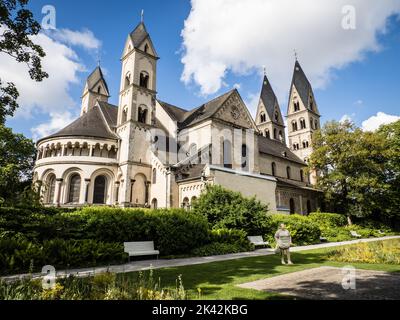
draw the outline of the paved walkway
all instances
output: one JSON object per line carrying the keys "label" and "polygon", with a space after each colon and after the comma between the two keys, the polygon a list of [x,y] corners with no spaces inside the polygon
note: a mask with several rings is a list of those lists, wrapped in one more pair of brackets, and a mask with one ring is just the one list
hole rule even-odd
{"label": "paved walkway", "polygon": [[400,299],[400,274],[390,273],[372,270],[353,270],[353,281],[349,281],[351,273],[345,273],[342,268],[324,266],[281,275],[248,283],[238,285],[238,287],[276,293],[314,300],[396,300]]}
{"label": "paved walkway", "polygon": [[[79,277],[85,277],[106,272],[120,273],[124,273],[154,269],[194,265],[203,264],[213,262],[232,260],[251,257],[255,257],[274,254],[274,249],[260,249],[256,251],[232,254],[214,256],[174,259],[166,260],[168,259],[151,260],[137,261],[121,265],[117,265],[106,267],[85,268],[77,269],[63,270],[57,271],[57,277],[63,277],[71,275]],[[292,252],[304,251],[308,250],[340,246],[364,242],[370,242],[393,239],[399,239],[400,236],[389,236],[378,238],[360,239],[349,241],[329,243],[325,243],[314,245],[302,246],[290,248]],[[42,275],[38,273],[33,275],[24,274],[2,277],[3,280],[8,281],[12,281],[21,278],[31,277],[36,278],[40,278]]]}

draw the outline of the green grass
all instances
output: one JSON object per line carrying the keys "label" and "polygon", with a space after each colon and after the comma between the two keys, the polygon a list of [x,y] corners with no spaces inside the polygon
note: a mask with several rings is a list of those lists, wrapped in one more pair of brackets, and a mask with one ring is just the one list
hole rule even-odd
{"label": "green grass", "polygon": [[[323,266],[343,267],[350,264],[347,262],[341,262],[327,261],[328,253],[338,248],[327,248],[321,249],[292,253],[292,259],[296,265],[290,266],[280,264],[280,256],[276,255],[246,258],[198,265],[168,268],[154,270],[154,278],[160,277],[163,287],[176,287],[176,277],[182,274],[183,284],[190,299],[210,299],[225,300],[248,299],[293,299],[277,294],[265,292],[260,292],[255,290],[238,288],[236,285],[292,272]],[[362,269],[376,270],[390,272],[400,272],[400,265],[356,263],[351,263],[355,268]],[[123,276],[136,276],[134,272]]]}

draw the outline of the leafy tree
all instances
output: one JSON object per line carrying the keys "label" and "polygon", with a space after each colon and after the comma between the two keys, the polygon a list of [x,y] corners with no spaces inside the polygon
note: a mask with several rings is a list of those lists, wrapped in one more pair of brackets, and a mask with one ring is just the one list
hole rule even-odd
{"label": "leafy tree", "polygon": [[[27,64],[31,79],[37,81],[41,81],[49,75],[42,70],[41,60],[45,55],[43,49],[32,41],[32,36],[37,35],[41,29],[40,24],[33,18],[33,14],[26,8],[29,0],[2,0],[0,3],[0,52],[9,55],[18,62]],[[19,95],[17,88],[12,82],[5,82],[0,78],[0,124],[4,124],[7,116],[12,116],[18,106],[17,99]]]}
{"label": "leafy tree", "polygon": [[3,204],[12,205],[28,196],[34,198],[30,193],[32,174],[32,170],[35,158],[35,146],[32,140],[26,138],[20,134],[14,134],[12,130],[0,124],[0,200]]}
{"label": "leafy tree", "polygon": [[335,205],[336,211],[347,215],[351,224],[351,216],[359,216],[363,217],[371,215],[381,210],[381,199],[386,193],[389,187],[386,180],[386,173],[387,160],[390,156],[386,149],[387,144],[384,136],[370,132],[364,132],[349,121],[342,123],[333,121],[327,123],[320,131],[315,133],[313,141],[314,151],[310,159],[310,167],[319,172],[318,185],[325,193],[326,199]]}
{"label": "leafy tree", "polygon": [[245,231],[249,234],[256,235],[264,234],[269,225],[270,218],[267,214],[268,207],[263,205],[254,198],[244,198],[241,193],[227,190],[219,186],[207,186],[206,191],[193,204],[193,211],[197,214],[205,216],[208,220],[213,229],[217,229],[221,228],[236,229],[240,229]]}
{"label": "leafy tree", "polygon": [[384,138],[386,142],[386,150],[387,158],[385,168],[385,181],[388,186],[387,191],[384,197],[382,197],[382,207],[383,213],[393,220],[400,220],[400,210],[399,206],[400,202],[400,120],[396,122],[388,125],[381,126],[377,133]]}

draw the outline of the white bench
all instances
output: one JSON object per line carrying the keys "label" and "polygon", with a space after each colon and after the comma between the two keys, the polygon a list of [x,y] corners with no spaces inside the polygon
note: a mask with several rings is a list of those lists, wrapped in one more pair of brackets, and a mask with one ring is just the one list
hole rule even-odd
{"label": "white bench", "polygon": [[360,235],[355,231],[350,231],[350,234],[354,237],[359,238],[363,237]]}
{"label": "white bench", "polygon": [[160,253],[159,251],[154,249],[154,242],[152,241],[147,241],[145,242],[125,242],[124,245],[124,252],[129,254],[129,260],[130,262],[130,257],[135,256],[157,255],[157,260]]}
{"label": "white bench", "polygon": [[247,237],[249,241],[253,244],[255,245],[253,246],[268,246],[269,244],[269,243],[264,241],[262,237],[263,236],[249,236]]}

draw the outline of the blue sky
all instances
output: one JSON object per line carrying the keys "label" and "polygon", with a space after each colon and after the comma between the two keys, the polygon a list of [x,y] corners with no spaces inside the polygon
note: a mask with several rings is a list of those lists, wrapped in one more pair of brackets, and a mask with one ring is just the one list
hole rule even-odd
{"label": "blue sky", "polygon": [[[197,1],[169,0],[128,1],[124,0],[114,1],[119,5],[114,5],[107,1],[89,1],[34,0],[30,6],[40,21],[42,6],[50,4],[56,8],[57,29],[86,33],[90,32],[92,38],[101,41],[101,45],[94,49],[86,45],[78,45],[71,40],[62,43],[77,55],[72,59],[78,68],[73,74],[74,79],[60,79],[59,86],[65,86],[66,96],[55,97],[44,107],[38,102],[26,109],[21,102],[21,109],[14,118],[8,120],[7,125],[30,137],[40,137],[37,128],[42,125],[46,133],[65,124],[62,118],[74,119],[80,113],[80,98],[86,77],[95,68],[99,55],[112,96],[109,102],[117,104],[121,65],[119,61],[127,35],[140,22],[140,12],[144,8],[146,25],[160,58],[157,74],[158,98],[184,108],[191,109],[236,86],[252,112],[261,88],[262,67],[265,63],[270,80],[279,97],[282,111],[285,115],[294,61],[293,53],[284,42],[286,32],[277,38],[276,44],[266,41],[270,33],[279,34],[279,28],[265,30],[263,23],[257,26],[257,18],[252,19],[252,11],[258,8],[250,6],[248,14],[243,14],[242,18],[254,24],[254,30],[261,28],[263,34],[258,37],[252,33],[233,35],[219,25],[218,13],[211,10],[208,15]],[[318,28],[310,29],[315,31],[294,35],[300,42],[292,45],[300,47],[299,59],[306,73],[310,70],[310,80],[315,79],[315,94],[322,117],[322,122],[333,119],[340,120],[346,115],[359,125],[379,112],[388,115],[400,116],[398,95],[400,83],[398,79],[400,72],[400,21],[393,12],[397,12],[399,6],[387,3],[390,8],[377,7],[376,22],[366,22],[375,25],[372,33],[363,23],[364,12],[358,0],[352,0],[361,13],[358,19],[361,31],[354,32],[354,41],[337,41],[339,45],[346,48],[334,55],[330,53],[338,47],[330,42],[332,48],[326,55],[326,45],[319,40],[327,37]],[[209,58],[218,66],[223,65],[226,69],[216,74],[200,54],[210,46]],[[198,25],[197,35],[180,36],[186,19],[188,23],[186,31]],[[223,54],[218,47],[219,39],[229,42],[229,37],[235,38],[225,46],[229,53]],[[307,53],[310,43],[302,49],[302,44],[315,36],[317,40],[311,43],[315,57]],[[235,50],[239,56],[242,45],[250,48],[247,65],[246,56],[235,57]],[[69,65],[60,64],[60,68],[52,67],[52,73],[64,74]],[[46,125],[58,111],[60,120],[50,129]],[[185,84],[181,77],[185,70],[189,75]],[[272,54],[268,46],[279,49],[279,54]],[[232,14],[231,21],[235,21],[235,12],[227,10],[226,15]],[[31,92],[24,93],[24,101],[29,101]],[[268,14],[275,15],[274,6],[270,5]],[[207,72],[205,79],[202,75],[203,63]],[[50,88],[46,94],[56,94]],[[365,42],[357,41],[365,35]],[[206,86],[208,82],[214,84],[212,88]],[[226,0],[221,0],[220,6],[226,4]],[[327,62],[322,58],[331,55]],[[185,64],[180,60],[187,58]],[[202,28],[209,23],[209,28]],[[203,79],[196,81],[197,76]],[[54,59],[58,57],[47,56]]]}

